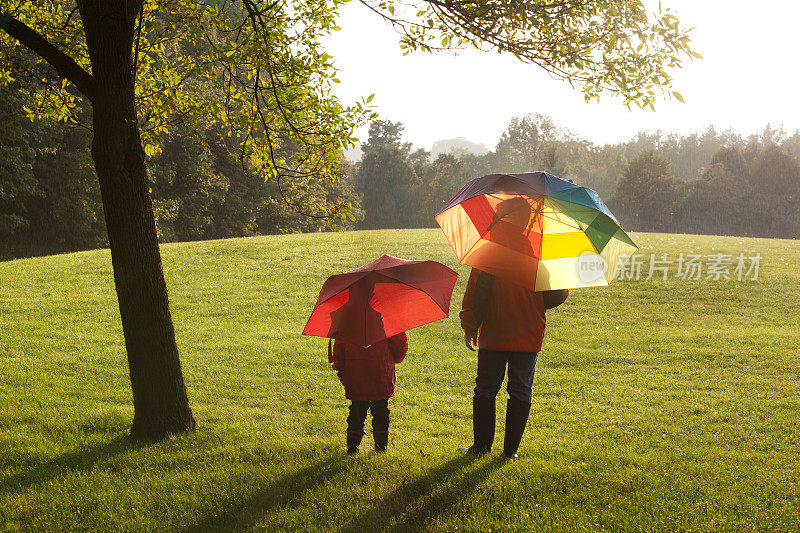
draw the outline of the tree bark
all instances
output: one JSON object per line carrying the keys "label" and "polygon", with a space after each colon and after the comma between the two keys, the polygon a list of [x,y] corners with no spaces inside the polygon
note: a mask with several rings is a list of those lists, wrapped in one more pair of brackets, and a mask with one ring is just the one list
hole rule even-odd
{"label": "tree bark", "polygon": [[100,184],[133,393],[134,413],[131,436],[136,439],[159,439],[171,434],[194,430],[195,423],[188,401],[169,306],[149,189],[147,172],[135,106],[135,77],[132,53],[136,17],[143,0],[85,0],[79,2],[94,77],[94,93],[92,97],[94,134],[92,154]]}

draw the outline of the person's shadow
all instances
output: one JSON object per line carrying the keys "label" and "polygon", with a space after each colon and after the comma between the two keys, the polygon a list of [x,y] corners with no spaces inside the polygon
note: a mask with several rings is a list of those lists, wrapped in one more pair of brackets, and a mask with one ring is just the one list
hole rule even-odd
{"label": "person's shadow", "polygon": [[[402,484],[371,507],[369,511],[351,518],[340,531],[353,532],[392,529],[401,531],[422,529],[429,520],[445,512],[470,493],[495,470],[506,461],[499,456],[458,477],[459,473],[475,461],[474,456],[464,455],[452,459],[417,478]],[[203,518],[185,528],[186,533],[217,531],[247,530],[258,524],[268,515],[279,510],[305,505],[304,495],[312,493],[329,482],[353,464],[351,458],[338,455],[322,459],[269,483],[243,499],[237,498],[218,507]],[[459,478],[455,483],[451,483],[451,478]],[[401,522],[391,524],[401,516]]]}
{"label": "person's shadow", "polygon": [[127,432],[107,441],[74,450],[57,456],[45,462],[32,465],[28,468],[6,477],[0,480],[0,496],[14,492],[21,492],[29,487],[53,480],[64,474],[64,470],[81,471],[88,471],[97,463],[117,455],[146,446],[148,444],[132,442]]}
{"label": "person's shadow", "polygon": [[219,508],[219,511],[213,511],[203,518],[185,528],[184,532],[225,531],[239,531],[248,530],[260,522],[263,517],[278,509],[303,505],[303,494],[311,492],[335,478],[348,465],[347,457],[336,455],[320,460],[271,482],[243,499],[237,498]]}
{"label": "person's shadow", "polygon": [[[538,257],[541,246],[540,240],[542,228],[541,208],[534,208],[524,197],[514,197],[498,203],[493,214],[492,221],[486,234],[485,238],[520,254],[532,257]],[[534,246],[532,238],[537,241],[538,246]]]}
{"label": "person's shadow", "polygon": [[[492,458],[471,471],[463,473],[453,484],[450,479],[458,477],[459,473],[475,462],[475,457],[467,454],[449,460],[449,461],[408,483],[404,483],[372,506],[370,510],[352,519],[341,531],[349,533],[360,533],[366,529],[372,531],[420,531],[436,517],[442,515],[468,495],[493,472],[508,461],[500,456]],[[401,517],[400,521],[392,523]]]}

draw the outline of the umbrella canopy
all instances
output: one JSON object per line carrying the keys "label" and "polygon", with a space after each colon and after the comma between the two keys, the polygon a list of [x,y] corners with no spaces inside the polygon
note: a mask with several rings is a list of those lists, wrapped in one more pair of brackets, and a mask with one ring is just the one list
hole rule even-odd
{"label": "umbrella canopy", "polygon": [[351,271],[330,276],[323,285],[313,311],[302,334],[334,338],[365,347],[412,328],[449,316],[449,306],[454,285],[458,274],[446,266],[434,261],[410,261],[388,255],[384,255],[373,262]]}
{"label": "umbrella canopy", "polygon": [[619,223],[595,192],[544,172],[514,174],[491,174],[468,182],[435,217],[456,254],[461,262],[536,291],[606,285],[613,279],[620,255],[632,253],[637,247],[622,229]]}

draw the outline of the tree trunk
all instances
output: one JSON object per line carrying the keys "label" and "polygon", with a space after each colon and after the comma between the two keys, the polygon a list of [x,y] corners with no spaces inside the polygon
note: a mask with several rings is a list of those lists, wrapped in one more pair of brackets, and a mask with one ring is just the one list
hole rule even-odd
{"label": "tree trunk", "polygon": [[159,439],[169,434],[190,431],[196,426],[188,401],[169,308],[167,290],[162,268],[144,154],[136,115],[132,50],[136,17],[143,0],[85,0],[79,2],[91,61],[95,92],[92,99],[94,135],[92,151],[101,191],[133,393],[134,413],[131,436],[137,439]]}

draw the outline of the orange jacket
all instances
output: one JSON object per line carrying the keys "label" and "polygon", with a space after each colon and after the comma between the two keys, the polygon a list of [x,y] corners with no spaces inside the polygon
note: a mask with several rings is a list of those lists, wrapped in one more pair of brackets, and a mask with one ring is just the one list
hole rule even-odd
{"label": "orange jacket", "polygon": [[460,314],[461,326],[467,332],[478,331],[478,346],[483,349],[516,352],[537,352],[541,350],[546,323],[545,310],[559,305],[565,301],[568,295],[568,290],[541,291],[532,291],[496,276],[491,285],[491,297],[487,300],[482,324],[476,316],[475,307],[476,285],[480,271],[472,268],[463,300]]}

